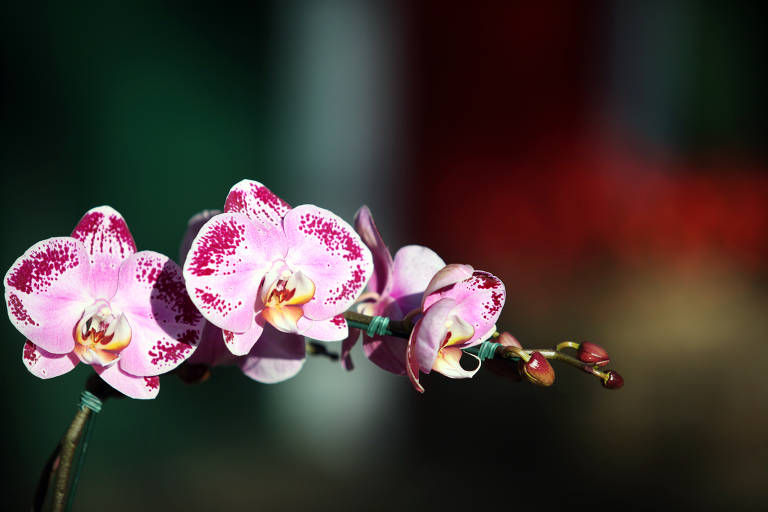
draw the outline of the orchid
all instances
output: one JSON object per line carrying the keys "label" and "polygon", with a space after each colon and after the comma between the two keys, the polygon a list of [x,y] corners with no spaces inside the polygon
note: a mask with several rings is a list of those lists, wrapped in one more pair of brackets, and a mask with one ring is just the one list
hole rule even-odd
{"label": "orchid", "polygon": [[[506,298],[504,285],[496,276],[463,264],[446,264],[433,250],[417,244],[400,248],[393,257],[379,233],[370,210],[363,205],[354,217],[354,229],[332,212],[309,204],[293,208],[257,181],[244,180],[231,187],[222,210],[205,210],[189,219],[178,256],[182,267],[155,251],[138,251],[124,218],[108,205],[88,210],[69,237],[54,237],[34,244],[10,268],[4,278],[6,304],[11,322],[27,339],[21,357],[33,375],[46,379],[67,373],[81,362],[95,368],[82,393],[74,419],[47,461],[36,491],[33,510],[41,510],[50,479],[55,471],[52,510],[59,512],[71,508],[94,416],[107,398],[121,393],[134,398],[155,398],[159,390],[159,375],[174,370],[187,384],[205,381],[214,366],[235,365],[249,378],[262,383],[277,383],[293,377],[302,369],[308,354],[339,358],[322,344],[304,340],[342,341],[342,366],[352,370],[350,352],[362,333],[364,354],[374,363],[389,372],[406,376],[417,391],[425,392],[419,376],[435,371],[453,379],[471,378],[480,369],[466,370],[460,365],[463,353],[489,363],[490,370],[515,380],[550,387],[556,378],[550,360],[562,361],[598,378],[606,389],[619,389],[624,381],[616,371],[604,367],[611,361],[606,349],[590,342],[563,341],[554,348],[525,349],[508,333],[498,333],[495,326]],[[78,445],[82,446],[76,468],[73,464]],[[576,358],[564,351],[576,350]]]}
{"label": "orchid", "polygon": [[[255,343],[245,356],[236,356],[226,347],[224,331],[207,320],[203,319],[202,337],[198,348],[188,361],[191,364],[198,364],[210,366],[238,365],[246,376],[263,383],[276,383],[292,377],[300,371],[305,361],[306,355],[304,336],[296,334],[280,332],[270,325],[265,325],[265,339],[273,340],[273,343]],[[187,229],[180,250],[180,261],[183,265],[193,241],[205,223],[222,212],[215,210],[205,210],[193,216],[188,222]]]}
{"label": "orchid", "polygon": [[505,300],[505,289],[503,283],[490,273],[475,270],[469,265],[451,264],[438,271],[430,281],[423,295],[422,304],[423,315],[416,323],[408,340],[406,352],[408,378],[417,391],[425,392],[419,380],[419,373],[429,373],[433,370],[452,378],[470,378],[479,370],[479,366],[473,370],[464,370],[459,362],[464,349],[481,343],[496,332],[496,324]]}
{"label": "orchid", "polygon": [[[400,320],[410,313],[419,311],[423,293],[435,273],[446,265],[443,261],[432,249],[418,245],[408,245],[398,250],[393,259],[376,226],[372,215],[367,206],[362,206],[355,216],[355,228],[373,255],[374,271],[367,288],[354,308],[357,312],[369,315],[385,316],[393,320]],[[394,336],[370,336],[364,332],[363,337],[363,348],[366,355],[370,360],[382,368],[396,374],[405,375],[407,339]],[[342,348],[342,364],[347,369],[352,369],[350,352],[360,336],[360,329],[350,329],[350,335],[344,342]]]}
{"label": "orchid", "polygon": [[133,238],[123,217],[108,205],[88,210],[69,237],[55,237],[36,243],[15,261],[4,277],[5,297],[11,322],[27,339],[23,351],[23,361],[30,372],[41,378],[47,379],[67,373],[80,362],[91,365],[99,376],[115,389],[133,398],[154,398],[159,390],[159,375],[175,368],[193,353],[200,337],[203,319],[187,296],[180,267],[163,255],[152,251],[137,252]]}
{"label": "orchid", "polygon": [[190,296],[204,317],[214,325],[222,329],[226,346],[235,355],[247,355],[258,341],[261,349],[270,355],[283,353],[286,346],[285,337],[276,333],[297,334],[323,341],[338,341],[348,336],[348,327],[343,314],[359,296],[373,272],[372,254],[349,225],[330,211],[311,205],[303,205],[293,208],[263,185],[254,181],[242,180],[229,191],[222,214],[214,216],[203,225],[192,243],[184,265],[184,275]]}

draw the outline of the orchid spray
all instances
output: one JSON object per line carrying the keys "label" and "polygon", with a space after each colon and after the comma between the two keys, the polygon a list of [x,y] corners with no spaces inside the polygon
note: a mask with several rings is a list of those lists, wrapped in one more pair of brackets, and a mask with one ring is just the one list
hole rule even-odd
{"label": "orchid spray", "polygon": [[[181,267],[167,257],[153,251],[138,251],[123,216],[107,205],[87,211],[70,236],[50,238],[34,244],[15,261],[4,277],[5,299],[10,321],[23,336],[22,361],[33,375],[47,380],[68,372],[81,363],[92,366],[96,374],[87,382],[76,416],[43,470],[32,508],[41,511],[52,479],[52,510],[61,511],[71,506],[94,416],[112,395],[151,400],[159,395],[160,375],[172,372],[191,384],[210,378],[213,366],[236,365],[252,380],[272,384],[292,378],[303,368],[307,353],[339,359],[346,370],[353,370],[350,351],[362,336],[366,358],[384,370],[405,377],[415,390],[424,393],[423,375],[435,372],[452,379],[472,378],[483,366],[510,379],[550,387],[555,375],[549,360],[562,361],[598,378],[605,388],[618,389],[624,381],[616,371],[607,369],[608,353],[596,343],[567,341],[546,349],[525,349],[510,333],[496,330],[507,293],[499,277],[466,264],[447,264],[432,250],[419,244],[402,247],[392,257],[367,207],[360,208],[352,226],[328,210],[309,204],[292,207],[261,183],[245,179],[231,187],[221,210],[206,210],[190,218],[180,251]],[[340,356],[327,349],[325,342],[342,342]],[[462,357],[475,360],[470,370],[462,364]]]}

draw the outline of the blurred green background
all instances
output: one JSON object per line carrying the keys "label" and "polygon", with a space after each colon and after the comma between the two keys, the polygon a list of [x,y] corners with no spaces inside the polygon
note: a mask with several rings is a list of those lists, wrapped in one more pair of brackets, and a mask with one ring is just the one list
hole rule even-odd
{"label": "blurred green background", "polygon": [[[528,346],[552,345],[564,339],[589,339],[607,347],[628,385],[611,393],[577,371],[557,366],[558,380],[550,390],[514,384],[482,371],[469,382],[427,377],[425,396],[416,396],[405,379],[382,372],[357,352],[352,374],[325,359],[310,359],[298,377],[273,387],[252,382],[234,368],[217,368],[208,382],[192,387],[166,376],[156,401],[113,401],[98,416],[76,502],[76,510],[365,510],[515,507],[554,510],[577,505],[618,508],[763,509],[768,496],[764,483],[768,459],[766,402],[768,206],[763,10],[744,3],[735,8],[697,2],[562,2],[468,5],[429,1],[410,4],[323,0],[256,3],[246,7],[180,2],[4,4],[0,11],[2,74],[0,262],[5,270],[32,244],[47,237],[67,235],[88,208],[107,203],[125,215],[138,247],[176,256],[187,219],[201,209],[222,207],[228,189],[244,177],[261,181],[291,204],[315,203],[350,219],[361,204],[369,204],[392,251],[407,243],[426,243],[450,262],[467,262],[501,276],[509,294],[501,324]],[[89,367],[46,382],[32,377],[21,364],[22,338],[9,322],[2,323],[6,422],[0,428],[4,509],[27,509],[41,466],[71,419]]]}

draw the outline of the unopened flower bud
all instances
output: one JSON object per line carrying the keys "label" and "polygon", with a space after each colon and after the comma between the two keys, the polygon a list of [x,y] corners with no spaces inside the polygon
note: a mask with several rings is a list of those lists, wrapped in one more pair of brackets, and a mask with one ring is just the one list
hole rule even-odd
{"label": "unopened flower bud", "polygon": [[582,362],[592,364],[598,367],[606,366],[610,361],[609,355],[605,349],[599,345],[589,342],[585,342],[580,344],[578,351],[578,357]]}
{"label": "unopened flower bud", "polygon": [[533,352],[530,356],[528,362],[521,361],[521,372],[533,384],[546,387],[552,385],[555,379],[555,374],[553,369],[547,359],[539,352]]}
{"label": "unopened flower bud", "polygon": [[522,348],[522,346],[518,340],[507,331],[501,333],[495,341],[500,344],[504,346],[512,346]]}
{"label": "unopened flower bud", "polygon": [[606,377],[601,380],[603,387],[609,389],[618,389],[622,387],[624,383],[624,380],[619,373],[614,370],[609,370]]}

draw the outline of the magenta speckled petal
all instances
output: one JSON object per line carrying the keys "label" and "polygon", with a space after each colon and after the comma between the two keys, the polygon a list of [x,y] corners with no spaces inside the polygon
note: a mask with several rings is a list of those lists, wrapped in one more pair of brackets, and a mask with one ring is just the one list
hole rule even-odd
{"label": "magenta speckled petal", "polygon": [[288,204],[272,192],[265,186],[258,182],[250,180],[243,180],[232,187],[226,199],[224,211],[242,213],[252,220],[262,224],[271,224],[277,227],[281,226],[282,218],[291,208]]}
{"label": "magenta speckled petal", "polygon": [[172,370],[189,357],[198,344],[203,326],[203,319],[187,295],[180,267],[164,255],[151,251],[142,251],[131,256],[121,267],[117,292],[111,301],[113,308],[126,316],[131,329],[131,342],[121,353],[119,365],[122,370],[136,376],[157,375]]}
{"label": "magenta speckled petal", "polygon": [[152,399],[156,397],[159,392],[159,377],[155,376],[134,376],[120,369],[116,363],[107,367],[97,365],[93,365],[94,370],[99,374],[101,378],[111,386],[122,393],[131,398],[138,399]]}
{"label": "magenta speckled petal", "polygon": [[493,328],[498,319],[505,301],[505,288],[502,282],[495,276],[489,273],[481,271],[475,271],[469,278],[456,283],[453,286],[441,289],[431,295],[430,301],[440,300],[444,298],[450,298],[456,301],[456,314],[465,321],[471,324],[474,329],[474,336],[460,345],[464,347],[480,343],[488,334],[493,332]]}
{"label": "magenta speckled petal", "polygon": [[427,247],[416,245],[409,245],[398,250],[394,260],[392,288],[389,295],[398,301],[404,314],[419,307],[425,290],[433,278],[445,265],[442,259],[433,251]]}
{"label": "magenta speckled petal", "polygon": [[36,243],[14,262],[4,278],[6,304],[11,323],[28,339],[44,350],[57,354],[71,353],[74,347],[73,330],[84,310],[93,300],[90,295],[90,262],[88,254],[82,242],[70,237],[57,237]]}
{"label": "magenta speckled petal", "polygon": [[209,220],[222,212],[219,210],[204,210],[191,217],[188,221],[184,237],[180,246],[179,255],[179,263],[183,266],[193,241],[204,224]]}
{"label": "magenta speckled petal", "polygon": [[438,271],[431,280],[424,291],[422,303],[423,310],[425,310],[442,297],[438,292],[445,288],[453,285],[458,282],[471,277],[474,270],[470,265],[460,264],[450,264]]}
{"label": "magenta speckled petal", "polygon": [[22,358],[25,365],[32,374],[43,379],[47,379],[59,376],[72,370],[79,362],[78,357],[72,352],[68,354],[54,354],[41,349],[29,341],[25,342]]}
{"label": "magenta speckled petal", "polygon": [[252,348],[260,338],[264,330],[266,323],[261,315],[256,315],[248,329],[242,333],[236,333],[229,331],[223,330],[223,336],[226,348],[233,354],[237,356],[242,356],[248,354]]}
{"label": "magenta speckled petal", "polygon": [[288,379],[296,375],[302,368],[306,358],[305,338],[301,335],[279,332],[270,325],[266,325],[263,333],[260,339],[246,357],[241,359],[240,364],[241,369],[248,377],[263,383],[277,383]]}
{"label": "magenta speckled petal", "polygon": [[298,333],[306,337],[321,341],[340,341],[345,339],[348,335],[349,331],[347,323],[343,315],[340,314],[330,319],[318,321],[308,319],[307,317],[300,318],[298,322]]}
{"label": "magenta speckled petal", "polygon": [[362,206],[356,214],[354,220],[355,228],[362,240],[371,251],[374,265],[374,271],[368,283],[369,290],[382,295],[388,294],[392,286],[393,260],[390,252],[383,240],[376,226],[372,215],[367,206]]}
{"label": "magenta speckled petal", "polygon": [[285,260],[293,271],[301,270],[317,287],[313,299],[303,306],[304,315],[314,320],[326,320],[346,311],[362,292],[372,273],[373,266],[371,253],[351,227],[344,221],[330,211],[310,205],[303,205],[289,211],[283,219],[283,225],[290,249]]}
{"label": "magenta speckled petal", "polygon": [[91,295],[95,298],[108,299],[116,292],[119,268],[122,262],[136,252],[136,246],[126,222],[120,213],[108,206],[101,206],[89,210],[78,223],[72,233],[72,237],[82,242],[90,256],[92,271],[92,287]]}
{"label": "magenta speckled petal", "polygon": [[273,226],[256,224],[241,213],[225,213],[214,217],[203,226],[193,242],[184,266],[184,276],[190,297],[205,318],[217,326],[233,332],[244,332],[251,324],[260,283],[273,261],[283,257],[286,251],[285,238],[281,230]]}

